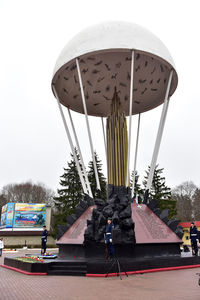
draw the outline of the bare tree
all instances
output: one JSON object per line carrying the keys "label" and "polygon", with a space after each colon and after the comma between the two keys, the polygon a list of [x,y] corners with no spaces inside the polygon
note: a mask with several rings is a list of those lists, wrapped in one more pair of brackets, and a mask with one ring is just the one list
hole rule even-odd
{"label": "bare tree", "polygon": [[194,196],[195,191],[197,188],[197,186],[191,181],[186,181],[174,188],[173,191],[174,192],[179,195],[183,196],[187,196],[188,197],[192,200],[193,194]]}
{"label": "bare tree", "polygon": [[186,181],[181,184],[174,189],[172,191],[172,199],[176,201],[177,201],[177,219],[179,219],[181,221],[191,221],[193,218],[193,199],[196,188],[197,189],[196,185],[192,182],[190,181]]}
{"label": "bare tree", "polygon": [[190,199],[187,196],[174,194],[172,192],[172,199],[176,201],[177,202],[176,206],[177,210],[177,219],[183,222],[186,221],[191,221],[192,219],[192,203]]}
{"label": "bare tree", "polygon": [[200,190],[198,187],[195,191],[193,198],[193,208],[194,220],[199,221],[200,219]]}
{"label": "bare tree", "polygon": [[35,184],[31,182],[24,182],[26,183],[14,184],[9,184],[3,187],[2,190],[2,195],[6,200],[7,202],[34,203],[45,203],[51,205],[52,207],[54,203],[53,198],[55,195],[54,191],[46,187],[43,183],[39,183]]}

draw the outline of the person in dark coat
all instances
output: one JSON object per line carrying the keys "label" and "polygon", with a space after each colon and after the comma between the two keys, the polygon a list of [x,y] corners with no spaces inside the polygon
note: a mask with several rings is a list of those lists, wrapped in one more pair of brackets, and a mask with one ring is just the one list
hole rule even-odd
{"label": "person in dark coat", "polygon": [[[114,256],[114,248],[112,240],[112,230],[114,229],[114,225],[112,221],[112,218],[108,218],[106,227],[105,236],[105,243],[107,247],[108,251],[109,258],[112,259]],[[108,257],[107,258],[108,260]]]}
{"label": "person in dark coat", "polygon": [[190,233],[190,237],[192,249],[192,254],[196,256],[198,255],[198,239],[199,239],[197,227],[196,227],[194,222],[191,222]]}
{"label": "person in dark coat", "polygon": [[44,255],[46,254],[46,249],[47,237],[48,233],[47,232],[46,227],[44,224],[41,238],[42,246],[41,254]]}

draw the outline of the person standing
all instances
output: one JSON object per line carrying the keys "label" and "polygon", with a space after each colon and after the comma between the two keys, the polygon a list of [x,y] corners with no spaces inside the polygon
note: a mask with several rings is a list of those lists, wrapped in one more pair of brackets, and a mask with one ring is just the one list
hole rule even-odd
{"label": "person standing", "polygon": [[2,256],[2,251],[4,247],[3,238],[0,238],[0,256]]}
{"label": "person standing", "polygon": [[107,247],[108,251],[109,258],[112,259],[114,256],[114,247],[112,241],[112,230],[114,229],[114,225],[112,221],[112,218],[108,218],[106,227],[105,238],[105,243]]}
{"label": "person standing", "polygon": [[48,233],[47,232],[46,227],[44,224],[43,228],[41,240],[42,244],[41,254],[44,255],[46,254],[46,249],[47,237]]}
{"label": "person standing", "polygon": [[192,250],[192,254],[196,256],[198,255],[198,237],[199,239],[198,232],[197,227],[196,227],[194,222],[191,222],[190,233],[190,237]]}

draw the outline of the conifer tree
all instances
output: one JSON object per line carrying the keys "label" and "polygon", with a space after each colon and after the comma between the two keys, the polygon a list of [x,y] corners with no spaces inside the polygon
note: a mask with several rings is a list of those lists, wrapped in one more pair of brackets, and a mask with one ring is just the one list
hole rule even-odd
{"label": "conifer tree", "polygon": [[[56,209],[57,209],[60,221],[65,223],[66,221],[66,216],[69,215],[73,214],[76,207],[79,203],[83,197],[84,194],[83,191],[78,172],[76,167],[75,160],[72,154],[71,155],[71,160],[72,161],[68,162],[68,167],[64,169],[64,173],[60,178],[60,182],[61,188],[57,190],[58,197],[54,197],[54,198]],[[77,156],[78,160],[79,159],[79,155],[77,154],[77,150],[75,149]]]}
{"label": "conifer tree", "polygon": [[90,161],[88,165],[89,170],[88,173],[88,178],[90,183],[93,196],[93,198],[97,198],[100,197],[104,200],[106,200],[107,196],[106,195],[106,180],[102,171],[102,165],[101,161],[98,157],[97,153],[95,151],[95,159],[97,167],[97,171],[98,173],[101,190],[101,195],[99,195],[99,193],[97,189],[95,174],[93,161]]}
{"label": "conifer tree", "polygon": [[[159,168],[158,165],[156,165],[152,182],[152,184],[151,188],[149,192],[149,198],[158,200],[158,205],[161,210],[166,209],[170,209],[169,218],[175,217],[177,212],[176,209],[176,201],[172,200],[171,197],[171,189],[165,185],[165,177],[162,176],[163,172],[163,168]],[[148,167],[148,171],[145,171],[146,175],[143,182],[144,187],[146,187],[149,174],[150,170],[150,167]]]}
{"label": "conifer tree", "polygon": [[[162,176],[163,170],[163,168],[158,168],[158,165],[156,165],[152,182],[151,188],[149,192],[149,194],[150,198],[154,198],[158,200],[167,200],[171,198],[171,189],[165,185],[165,177]],[[150,170],[150,167],[148,167],[148,171],[144,171],[146,172],[146,175],[143,182],[144,187],[146,187],[149,174]]]}

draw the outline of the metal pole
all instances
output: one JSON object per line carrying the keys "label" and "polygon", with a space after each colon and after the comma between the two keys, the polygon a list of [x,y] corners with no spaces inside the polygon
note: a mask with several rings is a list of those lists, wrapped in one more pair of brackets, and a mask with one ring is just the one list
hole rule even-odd
{"label": "metal pole", "polygon": [[105,133],[104,124],[103,117],[101,117],[102,125],[103,132],[104,142],[105,149],[106,159],[106,163],[107,161],[107,151],[106,140]]}
{"label": "metal pole", "polygon": [[76,143],[80,157],[80,161],[81,161],[83,171],[85,179],[88,192],[89,196],[93,198],[93,197],[90,185],[88,178],[88,177],[84,163],[82,154],[79,143],[76,132],[72,118],[71,113],[69,108],[68,107],[68,112],[70,121],[71,123],[72,129]]}
{"label": "metal pole", "polygon": [[169,77],[166,91],[165,96],[162,112],[161,116],[158,130],[157,135],[156,141],[155,143],[154,150],[151,163],[149,175],[147,183],[146,190],[149,191],[151,187],[153,178],[154,172],[156,165],[157,159],[161,141],[165,123],[167,113],[169,102],[169,95],[172,78],[173,74],[173,70],[171,70]]}
{"label": "metal pole", "polygon": [[56,92],[55,88],[53,87],[55,97],[56,97],[58,105],[63,122],[64,126],[69,142],[73,156],[75,160],[76,165],[80,179],[84,193],[87,194],[87,190],[83,176],[80,166],[75,150],[68,127],[66,122],[62,108]]}
{"label": "metal pole", "polygon": [[93,147],[93,145],[91,135],[89,123],[88,117],[86,104],[84,92],[83,87],[81,75],[79,63],[78,59],[76,57],[76,62],[78,74],[80,87],[81,91],[82,101],[85,115],[87,128],[88,132],[89,139],[91,152],[92,155],[94,168],[96,181],[98,191],[99,190],[101,190],[98,174],[97,169],[95,158]]}
{"label": "metal pole", "polygon": [[132,191],[132,198],[134,195],[135,184],[136,172],[136,167],[137,159],[138,147],[139,137],[140,121],[140,116],[141,116],[139,113],[138,118],[138,125],[137,130],[136,145],[135,152],[134,167],[133,176]]}
{"label": "metal pole", "polygon": [[134,77],[133,79],[134,73],[134,51],[132,50],[131,68],[130,88],[130,97],[129,114],[129,131],[128,144],[128,148],[127,165],[126,183],[126,186],[129,186],[129,174],[130,156],[131,138],[131,132],[132,116],[132,112],[133,94],[133,83]]}

